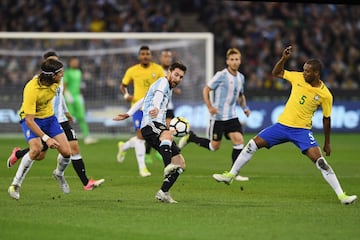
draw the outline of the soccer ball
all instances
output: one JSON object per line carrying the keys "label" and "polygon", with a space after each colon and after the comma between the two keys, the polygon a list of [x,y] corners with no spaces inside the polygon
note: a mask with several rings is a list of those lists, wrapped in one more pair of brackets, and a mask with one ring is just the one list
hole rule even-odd
{"label": "soccer ball", "polygon": [[172,119],[171,120],[169,126],[169,130],[175,130],[174,135],[174,136],[179,137],[180,137],[184,136],[189,133],[190,129],[190,125],[188,121],[188,120],[183,117],[176,117]]}

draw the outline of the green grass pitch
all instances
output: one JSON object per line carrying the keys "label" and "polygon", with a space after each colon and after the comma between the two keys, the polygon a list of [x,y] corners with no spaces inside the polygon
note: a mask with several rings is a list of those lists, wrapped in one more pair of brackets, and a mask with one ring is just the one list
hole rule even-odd
{"label": "green grass pitch", "polygon": [[[156,158],[153,150],[154,162],[147,166],[152,173],[151,177],[141,178],[138,174],[134,150],[129,151],[123,164],[116,162],[117,144],[118,138],[105,138],[95,145],[81,145],[81,150],[86,166],[88,176],[95,178],[105,178],[105,182],[101,187],[89,192],[82,190],[82,186],[71,165],[65,173],[71,188],[71,194],[63,195],[51,174],[56,164],[56,153],[53,149],[49,151],[45,160],[34,164],[22,186],[20,201],[15,201],[8,196],[7,189],[16,171],[18,164],[10,169],[6,169],[6,159],[14,146],[27,146],[23,138],[0,138],[0,240],[47,239],[57,240],[70,239],[102,239],[149,240],[170,239],[174,240],[267,239],[360,239],[360,202],[347,206],[341,205],[331,188],[327,184],[315,166],[290,143],[277,146],[270,150],[263,149],[257,152],[252,159],[243,169],[241,174],[250,177],[250,182],[234,182],[229,186],[214,181],[210,175],[230,169],[231,143],[225,140],[220,150],[212,153],[193,144],[189,144],[182,151],[187,163],[187,168],[170,191],[179,204],[165,204],[157,202],[153,197],[161,185],[163,165]],[[337,174],[343,188],[347,193],[360,195],[360,134],[332,134],[332,155],[326,158]],[[316,134],[317,139],[322,145],[323,139],[321,134]],[[245,135],[246,141],[254,135]]]}

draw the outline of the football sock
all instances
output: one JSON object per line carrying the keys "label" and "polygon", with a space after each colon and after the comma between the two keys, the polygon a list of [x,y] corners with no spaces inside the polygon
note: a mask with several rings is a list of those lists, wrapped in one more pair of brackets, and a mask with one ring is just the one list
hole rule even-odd
{"label": "football sock", "polygon": [[86,186],[89,180],[86,175],[85,165],[83,160],[80,154],[78,154],[71,156],[71,159],[72,165],[74,169],[84,186]]}
{"label": "football sock", "polygon": [[28,151],[29,153],[29,148],[25,148],[25,149],[18,150],[15,154],[15,156],[19,159],[23,157]]}
{"label": "football sock", "polygon": [[159,153],[160,153],[163,159],[164,165],[164,167],[171,163],[172,154],[171,147],[172,142],[169,140],[164,140],[160,142]]}
{"label": "football sock", "polygon": [[29,153],[26,153],[23,157],[20,163],[15,176],[13,180],[12,185],[22,186],[21,185],[25,178],[27,173],[28,173],[32,166],[35,161],[31,159],[30,158]]}
{"label": "football sock", "polygon": [[135,143],[137,139],[137,137],[135,136],[131,138],[123,144],[122,149],[124,151],[128,150],[129,148],[133,148],[135,147]]}
{"label": "football sock", "polygon": [[197,136],[196,134],[191,131],[190,130],[189,142],[193,142],[198,145],[209,150],[211,150],[209,146],[210,142],[210,140],[206,138],[202,138]]}
{"label": "football sock", "polygon": [[175,182],[179,176],[183,171],[183,169],[182,168],[178,168],[177,171],[176,171],[169,175],[164,178],[163,183],[161,187],[161,190],[164,192],[168,192],[169,190]]}
{"label": "football sock", "polygon": [[321,172],[324,178],[333,189],[335,191],[336,195],[339,195],[343,193],[343,191],[337,178],[336,175],[330,166],[323,157],[321,157],[316,161],[316,165],[317,167]]}
{"label": "football sock", "polygon": [[241,152],[244,146],[242,145],[244,144],[241,144],[237,145],[233,145],[232,156],[232,166]]}
{"label": "football sock", "polygon": [[64,174],[64,172],[67,166],[69,165],[70,161],[70,155],[69,157],[65,157],[60,154],[58,154],[57,161],[56,175],[63,176]]}
{"label": "football sock", "polygon": [[145,162],[145,151],[146,153],[145,144],[145,140],[139,139],[137,138],[135,141],[135,151],[138,164],[139,171],[146,167]]}
{"label": "football sock", "polygon": [[146,154],[150,154],[151,150],[151,146],[146,140],[145,142],[146,150]]}
{"label": "football sock", "polygon": [[253,139],[251,139],[244,148],[238,156],[231,169],[230,172],[231,173],[235,175],[237,175],[239,171],[251,158],[258,148]]}

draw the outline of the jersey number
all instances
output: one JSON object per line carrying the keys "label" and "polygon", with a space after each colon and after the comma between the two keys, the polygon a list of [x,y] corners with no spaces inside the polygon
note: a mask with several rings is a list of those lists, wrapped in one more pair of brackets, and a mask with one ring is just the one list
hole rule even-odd
{"label": "jersey number", "polygon": [[299,102],[302,106],[305,102],[306,98],[307,97],[303,95],[300,100]]}

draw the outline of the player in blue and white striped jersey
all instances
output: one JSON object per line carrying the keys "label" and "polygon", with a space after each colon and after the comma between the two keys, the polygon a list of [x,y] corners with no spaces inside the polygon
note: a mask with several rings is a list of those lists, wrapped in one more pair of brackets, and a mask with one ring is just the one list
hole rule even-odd
{"label": "player in blue and white striped jersey", "polygon": [[166,125],[166,113],[168,103],[172,96],[172,91],[182,80],[186,71],[186,66],[178,62],[174,62],[170,67],[166,77],[162,77],[152,84],[149,89],[144,98],[135,103],[127,113],[118,115],[112,119],[118,121],[128,118],[138,110],[142,105],[143,115],[141,126],[141,133],[145,140],[155,149],[161,154],[164,164],[164,179],[160,190],[156,193],[155,198],[160,201],[168,203],[178,203],[170,195],[169,191],[179,176],[185,169],[185,161],[177,145],[173,140],[173,134]]}
{"label": "player in blue and white striped jersey", "polygon": [[[241,61],[241,54],[239,50],[235,48],[230,48],[226,54],[226,61],[227,67],[221,71],[218,71],[203,89],[203,98],[210,114],[209,132],[209,138],[203,138],[199,137],[192,131],[187,135],[180,139],[179,144],[180,148],[184,147],[188,142],[192,142],[211,151],[215,151],[219,149],[221,144],[222,136],[225,135],[225,138],[231,140],[233,144],[232,156],[232,162],[233,164],[244,147],[243,130],[241,124],[237,116],[236,109],[236,103],[239,102],[246,116],[250,116],[250,111],[246,104],[246,99],[244,93],[244,86],[245,78],[243,74],[238,71]],[[235,179],[239,181],[247,181],[249,178],[238,175]],[[210,98],[210,93],[214,94],[211,100]]]}

